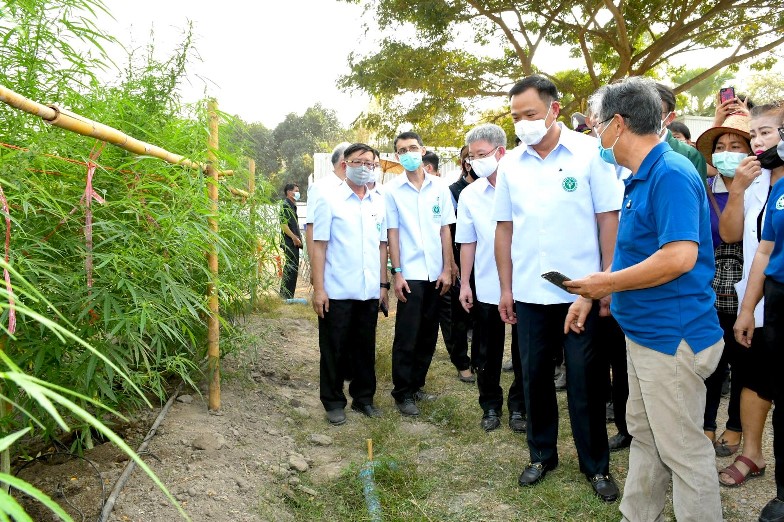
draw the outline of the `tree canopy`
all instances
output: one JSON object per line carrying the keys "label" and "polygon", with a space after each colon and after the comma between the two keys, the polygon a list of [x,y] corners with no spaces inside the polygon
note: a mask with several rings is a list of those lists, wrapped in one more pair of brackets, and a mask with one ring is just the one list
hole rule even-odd
{"label": "tree canopy", "polygon": [[[691,56],[699,56],[704,71],[673,87],[676,93],[683,92],[719,71],[750,60],[752,68],[763,70],[775,63],[774,50],[784,42],[784,4],[779,0],[720,0],[708,3],[701,0],[557,0],[550,2],[505,0],[372,0],[366,3],[366,25],[370,35],[380,26],[382,35],[379,47],[363,55],[350,55],[351,72],[339,80],[341,88],[363,90],[378,99],[381,115],[364,115],[360,122],[390,137],[401,122],[411,122],[433,144],[445,144],[462,133],[466,116],[477,109],[476,102],[484,98],[503,98],[514,81],[536,72],[550,77],[563,93],[564,113],[583,107],[586,98],[601,85],[633,74],[667,78],[669,82],[685,68],[672,65]],[[562,47],[565,58],[582,58],[582,66],[568,70],[558,63],[541,64],[539,57],[548,46]],[[505,108],[482,116],[486,121],[505,113]],[[415,32],[416,39],[400,37]]]}

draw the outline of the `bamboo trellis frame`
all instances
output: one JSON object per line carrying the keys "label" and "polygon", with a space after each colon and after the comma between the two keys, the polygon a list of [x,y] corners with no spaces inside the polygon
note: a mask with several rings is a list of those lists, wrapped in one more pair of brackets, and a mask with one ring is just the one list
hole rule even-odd
{"label": "bamboo trellis frame", "polygon": [[[170,163],[205,172],[210,179],[208,191],[212,213],[208,219],[210,228],[216,237],[218,232],[218,189],[219,175],[233,175],[232,171],[220,172],[216,169],[218,144],[218,126],[217,103],[214,99],[208,100],[208,114],[210,134],[208,146],[208,160],[206,165],[195,162],[181,155],[172,153],[162,148],[134,138],[114,128],[52,105],[47,105],[34,101],[0,85],[0,100],[10,106],[38,117],[52,125],[79,134],[106,142],[133,153],[157,158]],[[218,276],[217,245],[214,239],[207,255],[211,279],[208,285],[209,310],[207,339],[208,343],[208,365],[210,370],[209,395],[209,410],[216,410],[220,408],[219,327],[219,313],[217,288]],[[233,189],[232,194],[247,197],[248,193],[239,189]]]}

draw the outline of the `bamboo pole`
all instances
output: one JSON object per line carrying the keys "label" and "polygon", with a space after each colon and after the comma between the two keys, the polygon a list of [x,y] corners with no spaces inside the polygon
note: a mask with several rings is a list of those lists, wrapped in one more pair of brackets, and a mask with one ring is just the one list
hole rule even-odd
{"label": "bamboo pole", "polygon": [[207,222],[212,233],[208,255],[208,265],[211,279],[207,287],[208,302],[210,314],[208,320],[208,364],[210,380],[208,405],[210,410],[220,410],[220,369],[219,328],[219,311],[217,286],[218,280],[217,238],[218,232],[218,192],[217,151],[219,146],[218,129],[217,100],[211,98],[208,103],[209,137],[206,168],[210,206],[210,216]]}
{"label": "bamboo pole", "polygon": [[136,154],[151,156],[172,163],[203,171],[204,165],[190,160],[183,156],[172,153],[160,147],[136,139],[116,129],[55,106],[48,106],[29,99],[0,85],[0,101],[31,114],[41,117],[47,123],[82,135],[98,139],[114,145]]}
{"label": "bamboo pole", "polygon": [[[255,182],[255,161],[249,157],[248,162],[249,177],[248,180],[248,192],[250,197],[249,210],[249,219],[251,234],[252,259],[256,259],[256,247],[257,243],[256,224],[256,210],[254,198],[256,185]],[[250,298],[251,310],[255,309],[256,294],[257,290],[258,270],[258,263],[254,262],[254,271],[251,279]]]}

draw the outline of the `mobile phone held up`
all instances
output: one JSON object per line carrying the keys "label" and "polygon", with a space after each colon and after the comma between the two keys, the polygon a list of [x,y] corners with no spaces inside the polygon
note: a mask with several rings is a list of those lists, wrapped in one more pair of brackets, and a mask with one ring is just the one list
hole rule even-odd
{"label": "mobile phone held up", "polygon": [[725,87],[720,89],[719,93],[720,103],[723,103],[736,97],[734,87]]}
{"label": "mobile phone held up", "polygon": [[567,292],[569,291],[563,283],[572,279],[559,272],[555,271],[545,272],[541,277],[565,291]]}

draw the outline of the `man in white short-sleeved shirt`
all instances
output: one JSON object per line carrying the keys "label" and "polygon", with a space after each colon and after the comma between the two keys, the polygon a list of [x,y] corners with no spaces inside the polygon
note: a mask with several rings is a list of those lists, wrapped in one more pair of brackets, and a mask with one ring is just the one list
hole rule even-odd
{"label": "man in white short-sleeved shirt", "polygon": [[380,197],[365,186],[374,166],[374,150],[361,142],[346,147],[343,161],[346,174],[345,182],[319,198],[314,209],[312,266],[314,291],[313,306],[319,317],[320,376],[320,398],[325,408],[329,422],[334,425],[343,424],[346,420],[344,409],[347,402],[343,390],[346,367],[349,363],[353,378],[349,386],[353,409],[369,417],[379,417],[381,412],[372,404],[376,388],[375,363],[375,344],[377,317],[380,303],[386,304],[389,285],[386,274],[386,219]]}
{"label": "man in white short-sleeved shirt", "polygon": [[599,157],[595,139],[570,130],[557,122],[560,107],[556,86],[544,77],[530,76],[518,82],[510,91],[511,113],[521,144],[503,158],[499,166],[493,217],[496,221],[495,254],[501,287],[499,311],[504,322],[517,325],[528,418],[527,439],[531,461],[517,480],[521,486],[532,486],[557,466],[558,409],[553,380],[553,355],[563,347],[567,376],[566,382],[572,432],[579,459],[580,470],[590,482],[595,493],[604,501],[614,501],[618,496],[618,487],[609,475],[609,453],[605,421],[606,361],[592,339],[598,311],[596,306],[584,325],[584,333],[564,333],[564,320],[575,297],[541,277],[547,272],[558,271],[570,278],[578,278],[611,265],[622,194],[622,188],[613,169]]}
{"label": "man in white short-sleeved shirt", "polygon": [[392,356],[393,397],[401,414],[411,416],[420,414],[415,401],[434,398],[422,390],[435,349],[438,332],[438,311],[439,297],[448,291],[453,281],[452,265],[453,261],[451,236],[449,225],[456,221],[448,187],[438,178],[425,174],[421,163],[425,148],[419,135],[413,132],[404,132],[397,136],[394,143],[397,159],[406,171],[384,187],[391,268],[394,288],[398,301]]}
{"label": "man in white short-sleeved shirt", "polygon": [[[468,157],[472,170],[478,179],[461,191],[457,213],[456,242],[461,244],[460,252],[461,282],[459,300],[466,312],[475,311],[473,353],[479,392],[479,404],[484,412],[479,425],[488,432],[499,428],[503,401],[503,391],[500,384],[506,325],[501,319],[498,309],[500,294],[500,284],[494,258],[494,239],[496,223],[492,218],[498,162],[506,152],[506,135],[502,128],[494,124],[484,124],[470,130],[466,136],[466,142],[469,148]],[[509,427],[516,432],[524,432],[526,428],[524,395],[522,387],[522,374],[516,332],[512,327],[512,360],[514,379],[508,393]],[[475,278],[476,298],[475,300],[469,282],[472,272]]]}
{"label": "man in white short-sleeved shirt", "polygon": [[307,191],[306,222],[305,228],[306,246],[308,257],[313,247],[313,225],[315,217],[314,210],[320,196],[329,193],[334,189],[343,183],[346,177],[344,162],[344,151],[351,144],[347,142],[342,142],[333,149],[330,160],[333,166],[333,175],[328,175],[321,178],[308,185]]}

